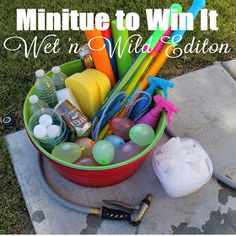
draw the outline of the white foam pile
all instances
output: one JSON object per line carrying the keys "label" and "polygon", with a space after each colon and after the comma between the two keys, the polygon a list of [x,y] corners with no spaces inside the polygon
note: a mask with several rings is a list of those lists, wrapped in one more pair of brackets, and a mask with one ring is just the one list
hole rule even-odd
{"label": "white foam pile", "polygon": [[153,161],[153,166],[154,170],[159,178],[162,185],[166,191],[168,195],[174,197],[178,197],[186,195],[198,190],[202,186],[209,180],[212,174],[213,170],[212,164],[209,157],[207,153],[201,145],[195,140],[186,138],[182,139],[178,137],[171,139],[166,143],[158,147],[154,154]]}

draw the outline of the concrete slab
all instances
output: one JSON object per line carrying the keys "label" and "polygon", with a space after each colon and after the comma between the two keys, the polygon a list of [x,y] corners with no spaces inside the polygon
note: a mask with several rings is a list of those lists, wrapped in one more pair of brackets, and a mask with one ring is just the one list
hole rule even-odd
{"label": "concrete slab", "polygon": [[228,61],[222,63],[222,65],[231,75],[235,80],[236,78],[236,59]]}
{"label": "concrete slab", "polygon": [[174,79],[175,87],[170,93],[169,99],[175,103],[180,109],[180,113],[173,118],[173,129],[178,136],[187,137],[192,137],[199,141],[206,149],[213,161],[215,168],[224,172],[225,173],[232,173],[236,171],[235,159],[236,147],[236,82],[224,69],[219,63],[194,72],[183,75]]}
{"label": "concrete slab", "polygon": [[[63,196],[75,202],[96,206],[100,205],[103,199],[114,199],[134,203],[139,202],[146,193],[150,192],[155,196],[152,205],[142,223],[139,227],[133,227],[125,222],[113,222],[74,212],[64,208],[50,198],[43,189],[37,177],[35,167],[35,159],[37,153],[28,140],[24,130],[6,137],[16,174],[20,184],[36,233],[45,234],[55,233],[62,234],[76,233],[87,234],[112,234],[191,233],[236,233],[236,193],[218,183],[213,179],[197,192],[184,198],[174,199],[170,198],[166,195],[152,169],[150,156],[139,171],[132,177],[123,183],[107,188],[93,189],[81,187],[73,184],[62,178],[52,167],[49,163],[44,162],[44,167],[46,171],[48,180],[53,188]],[[234,159],[236,135],[236,83],[220,65],[214,65],[198,71],[184,75],[174,79],[175,88],[170,94],[170,100],[175,102],[182,112],[174,118],[173,127],[174,131],[181,136],[195,138],[206,148],[210,155],[216,168],[222,171],[235,173],[236,167]]]}
{"label": "concrete slab", "polygon": [[[78,186],[67,181],[58,174],[49,163],[45,161],[44,164],[48,179],[52,187],[63,196],[74,202],[95,206],[99,206],[103,199],[114,199],[134,203],[139,202],[146,193],[150,192],[155,196],[152,205],[142,223],[139,227],[132,227],[126,222],[121,222],[103,221],[95,217],[74,212],[63,207],[49,197],[42,187],[36,175],[35,162],[37,153],[29,141],[24,131],[20,131],[7,137],[10,152],[12,157],[13,163],[36,233],[41,234],[73,234],[77,233],[86,234],[110,234],[177,233],[236,233],[234,226],[236,222],[236,194],[221,186],[213,179],[198,192],[187,197],[176,199],[172,199],[167,196],[160,185],[158,180],[153,171],[151,165],[151,157],[148,158],[141,169],[135,175],[125,182],[109,188],[91,189]],[[215,228],[214,224],[219,221],[221,223]],[[167,140],[162,139],[162,142]]]}

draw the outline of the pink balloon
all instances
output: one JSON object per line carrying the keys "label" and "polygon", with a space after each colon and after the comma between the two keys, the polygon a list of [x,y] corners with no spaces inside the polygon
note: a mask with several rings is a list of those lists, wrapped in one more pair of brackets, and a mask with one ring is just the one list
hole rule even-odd
{"label": "pink balloon", "polygon": [[87,157],[83,157],[79,159],[79,160],[75,162],[75,164],[85,166],[98,166],[98,165],[95,161],[92,156],[85,156]]}
{"label": "pink balloon", "polygon": [[142,151],[142,148],[135,144],[130,141],[120,146],[116,151],[115,157],[113,161],[113,163],[117,163],[125,161],[133,157]]}
{"label": "pink balloon", "polygon": [[113,134],[119,136],[125,140],[129,140],[130,139],[129,134],[130,129],[135,125],[134,122],[126,118],[114,117],[116,118],[111,119],[111,121],[109,123],[111,129]]}

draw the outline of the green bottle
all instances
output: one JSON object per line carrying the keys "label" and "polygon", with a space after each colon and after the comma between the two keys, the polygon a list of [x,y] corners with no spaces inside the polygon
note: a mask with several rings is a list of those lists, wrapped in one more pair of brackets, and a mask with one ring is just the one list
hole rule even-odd
{"label": "green bottle", "polygon": [[54,108],[57,105],[58,101],[56,95],[56,91],[55,86],[52,79],[48,77],[42,69],[40,69],[35,72],[36,78],[35,89],[35,93],[39,98],[41,100],[47,103],[50,108]]}
{"label": "green bottle", "polygon": [[65,79],[68,77],[62,72],[61,71],[61,70],[59,66],[54,66],[52,69],[52,79],[54,83],[56,90],[59,90],[65,88]]}
{"label": "green bottle", "polygon": [[36,111],[41,110],[47,108],[49,108],[47,104],[48,103],[46,103],[43,101],[39,99],[37,95],[33,95],[29,97],[30,107],[30,111],[31,117]]}

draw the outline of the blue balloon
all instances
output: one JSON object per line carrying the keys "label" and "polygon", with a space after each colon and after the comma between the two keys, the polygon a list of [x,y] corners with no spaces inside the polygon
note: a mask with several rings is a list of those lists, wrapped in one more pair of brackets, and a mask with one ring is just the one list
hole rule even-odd
{"label": "blue balloon", "polygon": [[114,148],[116,149],[120,146],[126,142],[120,137],[116,135],[108,135],[110,136],[106,136],[105,139],[107,141],[113,144]]}

